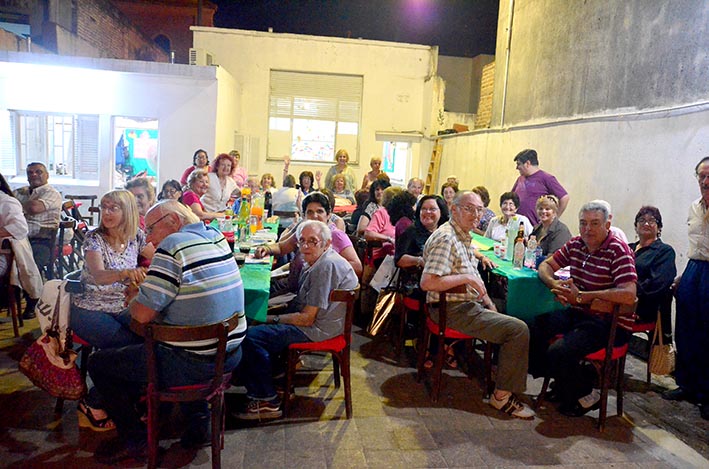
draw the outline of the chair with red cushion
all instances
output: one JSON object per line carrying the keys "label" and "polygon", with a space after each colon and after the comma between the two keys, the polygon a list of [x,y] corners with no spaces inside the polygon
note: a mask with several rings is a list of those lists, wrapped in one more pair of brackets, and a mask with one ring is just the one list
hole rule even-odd
{"label": "chair with red cushion", "polygon": [[[595,299],[590,306],[591,311],[598,313],[608,314],[612,315],[610,331],[606,347],[585,356],[583,360],[592,364],[597,372],[601,390],[598,426],[599,431],[603,432],[607,416],[607,408],[608,392],[612,385],[616,391],[616,408],[618,417],[623,415],[623,395],[624,369],[628,347],[628,343],[615,347],[616,332],[622,320],[634,317],[637,300],[630,305],[605,300]],[[546,376],[544,380],[541,391],[536,400],[535,409],[539,407],[543,401],[549,385],[550,377]]]}
{"label": "chair with red cushion", "polygon": [[[133,331],[145,338],[145,343],[148,384],[146,394],[148,413],[147,431],[148,435],[148,468],[156,468],[159,445],[159,412],[160,402],[188,402],[204,400],[208,401],[211,407],[212,453],[212,468],[221,467],[220,453],[224,445],[224,426],[225,422],[224,405],[224,393],[230,386],[232,373],[224,371],[228,334],[237,327],[240,313],[235,313],[229,320],[202,326],[179,326],[161,325],[152,323],[142,324],[132,319],[130,327]],[[178,342],[208,340],[217,339],[217,352],[214,358],[215,374],[209,382],[193,385],[172,387],[165,389],[159,389],[158,366],[155,349],[158,342]]]}
{"label": "chair with red cushion", "polygon": [[329,302],[342,302],[346,304],[346,312],[343,333],[333,338],[318,342],[291,343],[288,348],[288,353],[286,379],[286,394],[284,398],[284,414],[288,417],[290,409],[290,391],[293,387],[293,378],[296,371],[296,367],[302,355],[312,353],[331,353],[333,362],[333,371],[335,388],[340,389],[340,372],[344,383],[346,416],[349,420],[352,416],[352,404],[350,370],[350,357],[351,333],[355,300],[359,291],[359,286],[351,290],[333,290],[329,298]]}
{"label": "chair with red cushion", "polygon": [[[444,360],[446,354],[444,344],[445,339],[461,340],[465,341],[467,355],[470,360],[473,354],[475,341],[481,340],[447,327],[447,294],[460,293],[465,293],[466,285],[461,285],[439,293],[439,322],[434,322],[427,313],[426,315],[423,338],[419,348],[417,364],[417,381],[421,381],[424,371],[424,363],[429,341],[432,335],[438,337],[438,347],[432,371],[433,379],[431,398],[433,402],[437,402],[439,397],[441,385]],[[494,386],[492,379],[492,343],[485,342],[484,362],[485,370],[484,380],[486,397],[490,395]],[[473,366],[469,366],[467,370],[471,370]]]}

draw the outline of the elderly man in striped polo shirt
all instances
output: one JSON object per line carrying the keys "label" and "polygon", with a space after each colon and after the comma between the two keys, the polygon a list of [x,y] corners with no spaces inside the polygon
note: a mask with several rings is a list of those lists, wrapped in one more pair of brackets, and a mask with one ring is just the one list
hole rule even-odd
{"label": "elderly man in striped polo shirt", "polygon": [[[551,290],[560,302],[570,308],[546,315],[538,316],[530,327],[530,373],[536,376],[547,374],[556,380],[549,400],[561,402],[560,412],[568,416],[580,416],[598,407],[600,395],[592,389],[595,373],[580,364],[580,360],[586,355],[606,346],[611,323],[608,319],[590,314],[588,307],[595,298],[630,304],[635,300],[637,276],[632,252],[626,243],[613,235],[610,230],[610,219],[607,207],[603,203],[591,202],[584,205],[579,212],[579,227],[580,235],[573,238],[539,266],[539,277]],[[571,279],[563,280],[555,278],[554,274],[559,268],[570,266]],[[619,327],[616,338],[616,344],[627,342],[630,336],[628,331]],[[558,334],[564,334],[563,338],[549,345],[549,341]]]}
{"label": "elderly man in striped polo shirt", "polygon": [[[206,325],[227,319],[239,312],[238,324],[228,338],[225,371],[232,371],[238,364],[241,357],[240,345],[247,329],[244,311],[244,291],[239,271],[228,244],[220,232],[203,224],[190,210],[177,201],[167,200],[154,206],[146,214],[147,241],[158,247],[145,280],[138,289],[127,291],[132,317],[140,323],[156,322],[174,325]],[[144,344],[139,344],[116,349],[99,350],[91,356],[88,365],[90,375],[97,389],[105,399],[107,413],[114,421],[119,434],[117,439],[107,442],[96,451],[95,458],[110,465],[124,459],[139,459],[144,455],[146,446],[146,429],[135,409],[136,404],[147,381]],[[216,353],[216,343],[189,343],[159,346],[157,351],[162,383],[165,387],[194,384],[210,380],[214,372],[214,363],[208,358]],[[180,442],[185,447],[197,447],[209,441],[209,410],[206,402],[183,403],[183,412],[189,422]]]}

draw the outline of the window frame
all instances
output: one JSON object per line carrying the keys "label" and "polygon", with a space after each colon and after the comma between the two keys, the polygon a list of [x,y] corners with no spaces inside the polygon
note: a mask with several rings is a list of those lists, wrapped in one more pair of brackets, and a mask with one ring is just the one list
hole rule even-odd
{"label": "window frame", "polygon": [[[330,165],[336,163],[335,154],[341,148],[345,148],[350,156],[349,165],[358,165],[360,149],[364,75],[356,75],[271,69],[269,77],[269,91],[267,125],[267,161],[280,161],[283,154],[288,154],[294,163]],[[297,125],[305,126],[319,121],[334,123],[334,132],[332,140],[312,140],[308,142],[331,144],[326,158],[305,158],[296,155],[295,148],[298,141],[293,132]],[[278,129],[277,123],[284,124],[284,120],[288,122],[288,129]],[[357,128],[354,133],[348,126]],[[282,132],[280,139],[275,132]]]}

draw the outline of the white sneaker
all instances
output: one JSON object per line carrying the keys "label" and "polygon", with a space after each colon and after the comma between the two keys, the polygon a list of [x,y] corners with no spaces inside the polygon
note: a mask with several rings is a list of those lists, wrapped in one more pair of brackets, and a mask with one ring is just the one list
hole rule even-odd
{"label": "white sneaker", "polygon": [[579,404],[586,409],[590,408],[596,404],[600,399],[600,391],[597,389],[593,389],[591,393],[578,399]]}
{"label": "white sneaker", "polygon": [[488,403],[493,407],[506,413],[511,416],[526,420],[532,420],[536,414],[530,407],[522,402],[512,393],[502,400],[498,400],[493,393]]}

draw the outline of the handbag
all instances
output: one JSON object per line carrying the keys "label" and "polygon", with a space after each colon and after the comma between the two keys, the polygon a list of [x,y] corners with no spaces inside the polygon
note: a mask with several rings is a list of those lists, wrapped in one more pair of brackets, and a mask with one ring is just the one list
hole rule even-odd
{"label": "handbag", "polygon": [[389,281],[379,292],[375,306],[372,319],[367,329],[368,333],[373,336],[376,336],[383,327],[392,311],[394,310],[399,293],[396,286],[397,284],[396,280],[398,269],[396,269],[396,272],[390,276]]}
{"label": "handbag", "polygon": [[86,386],[76,365],[77,354],[72,348],[72,334],[70,329],[66,330],[63,340],[59,325],[60,321],[60,307],[61,287],[55,304],[50,327],[25,351],[19,363],[19,370],[31,380],[33,384],[55,397],[70,400],[79,400],[86,392]]}
{"label": "handbag", "polygon": [[672,344],[664,344],[662,330],[660,315],[658,314],[656,325],[652,340],[652,345],[648,362],[649,371],[654,374],[661,375],[669,375],[675,368],[675,355],[676,353]]}
{"label": "handbag", "polygon": [[387,255],[384,259],[369,283],[372,288],[379,292],[384,288],[394,283],[398,275],[398,269],[395,264],[393,255]]}

